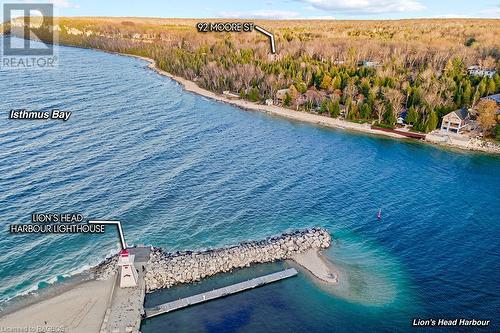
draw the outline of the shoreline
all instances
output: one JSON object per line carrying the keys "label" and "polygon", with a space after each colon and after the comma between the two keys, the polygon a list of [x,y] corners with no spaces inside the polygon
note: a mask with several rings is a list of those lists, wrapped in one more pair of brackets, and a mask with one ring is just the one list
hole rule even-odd
{"label": "shoreline", "polygon": [[292,260],[301,267],[308,271],[310,273],[316,278],[325,283],[333,285],[339,285],[339,274],[337,270],[333,264],[325,259],[319,251],[320,250],[312,249],[307,252],[293,255],[290,260]]}
{"label": "shoreline", "polygon": [[89,49],[93,50],[102,51],[107,53],[140,59],[148,62],[147,68],[151,69],[160,75],[165,76],[173,80],[182,85],[184,90],[220,102],[226,103],[237,107],[244,110],[263,112],[269,115],[325,127],[367,134],[401,140],[406,140],[413,142],[423,143],[431,146],[454,150],[460,152],[467,152],[482,153],[499,156],[500,154],[500,149],[492,149],[485,147],[476,146],[472,147],[467,147],[463,145],[448,143],[441,143],[424,139],[412,139],[402,134],[374,129],[367,123],[362,124],[348,121],[336,118],[332,118],[303,111],[298,111],[274,105],[270,106],[249,101],[242,99],[231,99],[227,97],[200,87],[195,82],[162,70],[156,66],[156,61],[147,57],[131,54],[91,48]]}
{"label": "shoreline", "polygon": [[[105,52],[140,59],[148,62],[147,68],[151,69],[160,75],[168,77],[182,85],[185,91],[192,92],[201,96],[209,98],[213,100],[229,104],[240,108],[246,110],[263,112],[270,115],[274,115],[285,118],[298,121],[337,129],[349,130],[382,136],[390,137],[400,139],[408,139],[408,137],[394,133],[372,129],[369,124],[361,124],[334,118],[327,117],[302,111],[298,111],[274,105],[271,106],[260,104],[242,99],[231,99],[222,95],[205,89],[198,86],[194,81],[188,80],[182,77],[174,75],[157,67],[156,63],[153,59],[142,56],[124,53],[114,52],[104,50]],[[104,51],[99,49],[96,50]]]}
{"label": "shoreline", "polygon": [[[316,278],[333,285],[338,284],[338,274],[334,265],[322,259],[319,250],[328,248],[331,244],[331,237],[326,229],[312,228],[311,229],[299,230],[255,241],[245,241],[232,246],[197,251],[167,252],[160,248],[151,247],[151,252],[145,266],[143,291],[149,293],[159,289],[166,289],[179,284],[189,285],[208,277],[257,264],[291,260],[310,273]],[[27,326],[42,327],[61,327],[72,332],[98,332],[109,319],[108,317],[112,300],[116,301],[115,288],[118,271],[117,264],[118,254],[107,258],[99,264],[63,283],[50,286],[42,292],[30,294],[16,300],[0,312],[0,326],[9,327]]]}
{"label": "shoreline", "polygon": [[0,326],[15,329],[21,329],[27,327],[37,327],[41,329],[46,329],[48,333],[56,330],[79,333],[99,332],[108,306],[110,296],[113,291],[114,279],[101,280],[91,279],[77,282],[64,286],[50,286],[51,291],[40,295],[31,295],[31,299],[25,301],[4,312],[0,312]]}
{"label": "shoreline", "polygon": [[219,94],[200,87],[195,82],[165,71],[157,67],[155,60],[147,57],[133,54],[76,45],[64,44],[56,44],[61,46],[92,50],[139,59],[148,62],[147,68],[151,69],[160,75],[165,76],[173,80],[182,85],[185,91],[191,92],[210,99],[232,105],[244,110],[263,112],[269,115],[329,128],[344,130],[350,132],[360,133],[382,137],[396,139],[425,144],[431,146],[462,153],[480,153],[489,155],[500,156],[500,145],[497,143],[495,148],[487,147],[490,143],[489,141],[483,141],[479,146],[476,142],[471,146],[449,142],[439,142],[435,140],[427,140],[427,133],[425,139],[418,139],[409,137],[405,135],[387,131],[374,129],[367,123],[357,123],[335,118],[328,117],[303,111],[294,110],[274,105],[271,106],[248,101],[241,99],[231,99]]}

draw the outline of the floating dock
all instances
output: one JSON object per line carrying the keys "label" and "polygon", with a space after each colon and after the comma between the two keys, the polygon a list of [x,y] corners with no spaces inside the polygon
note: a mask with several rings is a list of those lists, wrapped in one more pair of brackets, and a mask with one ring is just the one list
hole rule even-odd
{"label": "floating dock", "polygon": [[151,308],[145,310],[145,318],[149,318],[173,311],[193,305],[205,302],[254,288],[267,284],[285,279],[297,275],[297,269],[291,268],[283,271],[270,274],[259,277],[210,291],[191,296],[162,304],[158,306]]}

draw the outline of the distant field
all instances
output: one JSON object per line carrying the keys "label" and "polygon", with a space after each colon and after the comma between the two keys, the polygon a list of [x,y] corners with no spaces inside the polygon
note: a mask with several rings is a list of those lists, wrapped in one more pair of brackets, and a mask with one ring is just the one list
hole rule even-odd
{"label": "distant field", "polygon": [[125,37],[138,33],[154,40],[188,38],[191,45],[198,46],[229,38],[237,42],[236,46],[245,47],[253,46],[258,55],[261,48],[267,49],[267,40],[262,35],[253,33],[212,33],[204,34],[196,32],[196,23],[204,21],[211,22],[229,21],[234,22],[252,21],[274,33],[277,40],[279,55],[294,54],[302,48],[308,54],[326,58],[337,58],[345,60],[347,49],[357,60],[366,58],[382,60],[391,55],[411,56],[407,53],[413,52],[417,56],[429,52],[441,54],[445,57],[449,57],[451,52],[471,64],[488,54],[498,57],[500,52],[500,44],[497,39],[500,34],[500,19],[420,19],[375,21],[371,20],[361,21],[315,20],[237,20],[215,19],[185,19],[117,17],[60,17],[59,25],[79,29],[121,34]]}

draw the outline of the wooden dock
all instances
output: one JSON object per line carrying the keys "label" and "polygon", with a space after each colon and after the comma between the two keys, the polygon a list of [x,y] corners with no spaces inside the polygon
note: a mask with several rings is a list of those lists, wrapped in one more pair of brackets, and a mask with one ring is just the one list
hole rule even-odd
{"label": "wooden dock", "polygon": [[291,277],[297,275],[296,269],[292,268],[283,271],[270,274],[259,277],[210,291],[191,296],[162,304],[153,308],[145,309],[145,317],[149,318],[166,313],[170,312],[193,305],[205,302],[254,288]]}

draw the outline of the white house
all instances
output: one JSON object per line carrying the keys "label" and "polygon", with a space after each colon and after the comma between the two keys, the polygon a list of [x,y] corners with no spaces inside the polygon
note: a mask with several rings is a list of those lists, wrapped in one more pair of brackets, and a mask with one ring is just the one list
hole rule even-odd
{"label": "white house", "polygon": [[450,132],[460,134],[468,127],[470,120],[469,113],[467,109],[463,108],[463,109],[456,110],[449,113],[443,117],[441,127],[441,131],[446,132]]}
{"label": "white house", "polygon": [[487,77],[491,78],[495,75],[496,71],[497,70],[490,69],[486,69],[476,65],[475,66],[471,66],[467,68],[469,75]]}
{"label": "white house", "polygon": [[363,59],[362,64],[363,67],[372,68],[380,67],[382,65],[378,62],[376,61],[372,61],[364,60]]}
{"label": "white house", "polygon": [[283,101],[285,98],[287,93],[289,93],[289,89],[281,89],[277,91],[275,97],[276,95],[276,99],[280,100],[278,101]]}
{"label": "white house", "polygon": [[406,123],[406,119],[407,113],[406,111],[403,111],[399,116],[397,119],[397,124],[402,125],[404,125]]}

